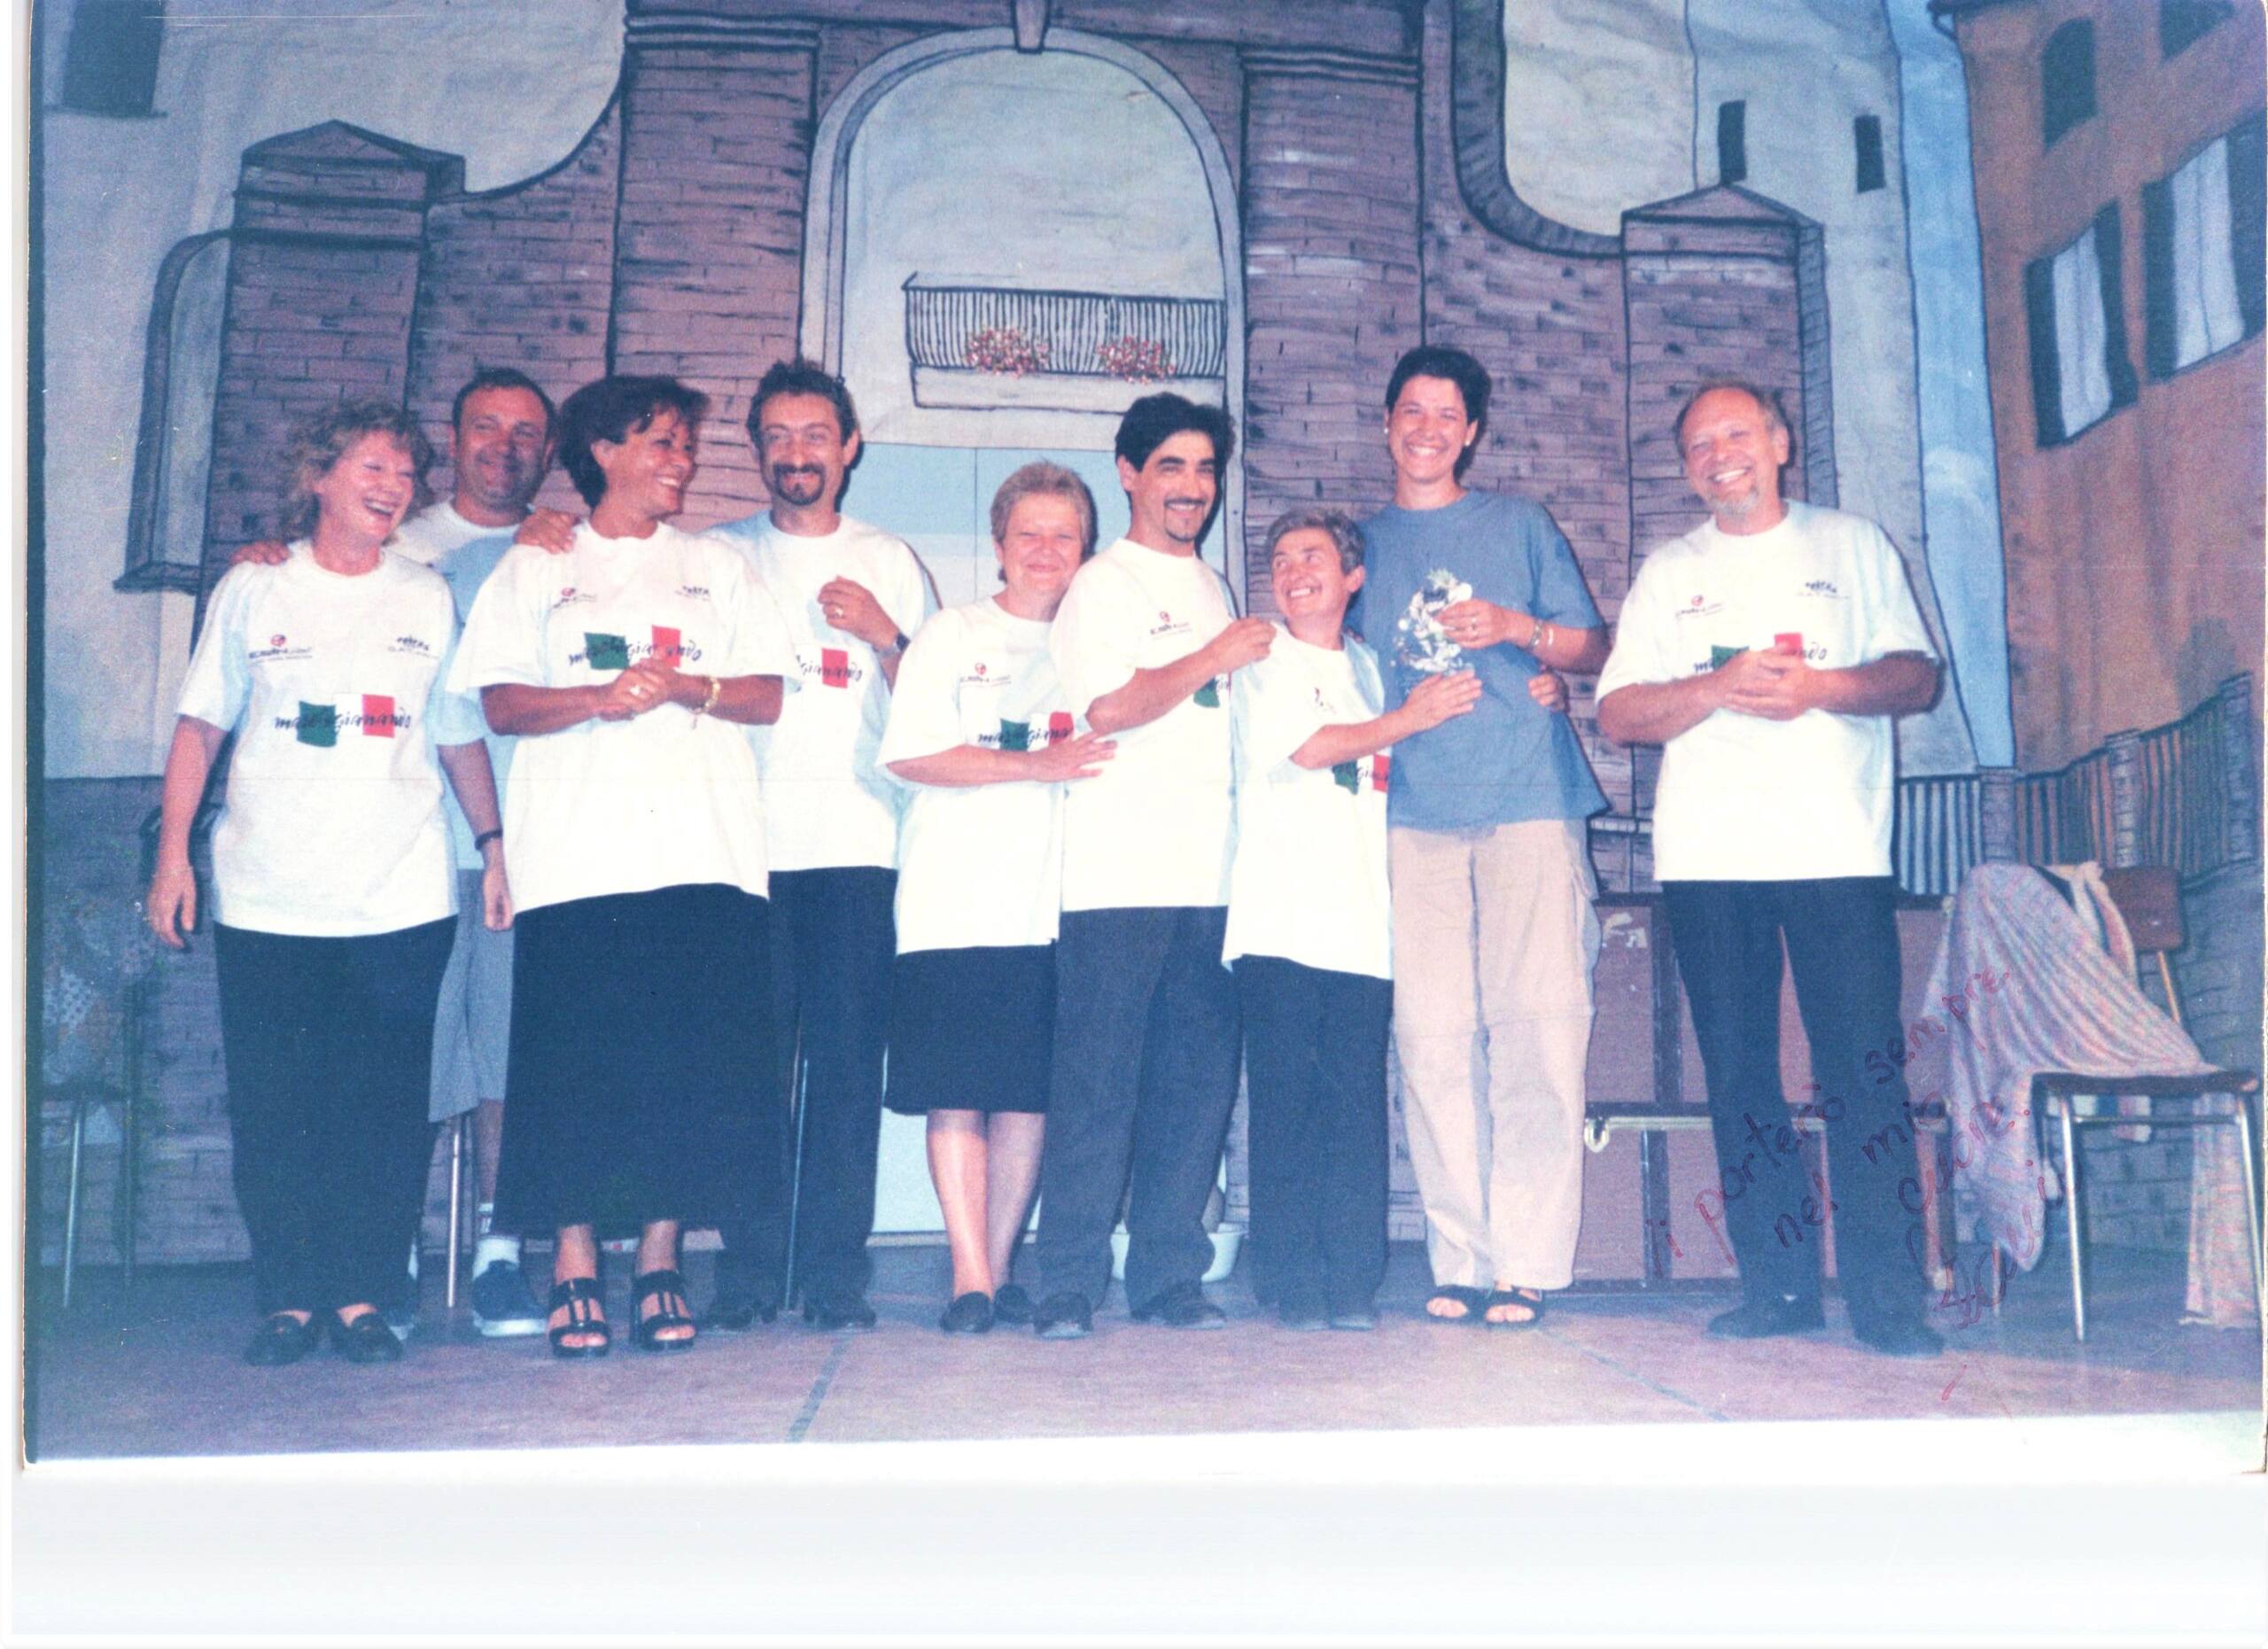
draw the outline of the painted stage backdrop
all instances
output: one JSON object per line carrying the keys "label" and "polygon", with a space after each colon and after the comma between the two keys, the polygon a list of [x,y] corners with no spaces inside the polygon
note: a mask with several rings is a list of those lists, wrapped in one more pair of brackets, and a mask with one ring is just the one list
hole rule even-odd
{"label": "painted stage backdrop", "polygon": [[[1563,525],[1610,619],[1647,550],[1697,520],[1667,425],[1697,381],[1729,372],[1779,389],[1797,425],[1790,492],[1878,519],[1897,543],[1951,669],[1940,704],[1899,727],[1902,771],[1944,782],[1946,872],[1991,849],[2010,769],[2041,770],[2210,702],[2248,761],[2260,637],[2259,14],[2255,5],[2060,0],[292,0],[233,20],[134,0],[53,0],[37,9],[43,171],[48,883],[83,904],[130,886],[111,852],[151,802],[202,595],[240,545],[276,532],[277,455],[295,419],[345,392],[403,397],[444,445],[451,396],[478,366],[518,366],[558,396],[607,370],[674,373],[715,398],[690,522],[734,518],[766,502],[742,426],[748,393],[773,359],[807,354],[848,378],[867,429],[846,508],[912,541],[951,602],[989,589],[984,507],[999,478],[1039,454],[1089,477],[1110,534],[1125,518],[1108,455],[1117,413],[1160,385],[1225,405],[1242,434],[1208,552],[1259,611],[1268,598],[1250,563],[1268,521],[1293,503],[1385,502],[1380,396],[1398,354],[1426,340],[1469,348],[1495,375],[1498,405],[1469,480],[1537,497]],[[1608,885],[1643,888],[1651,758],[1601,743],[1581,681],[1574,715],[1614,812],[1597,836]],[[2086,25],[2089,111],[2043,150],[2050,40]],[[175,1085],[218,1084],[199,1007],[152,1033]],[[2216,861],[2256,866],[2256,813],[2215,814]],[[2134,347],[2115,358],[2103,322],[2124,303]]]}

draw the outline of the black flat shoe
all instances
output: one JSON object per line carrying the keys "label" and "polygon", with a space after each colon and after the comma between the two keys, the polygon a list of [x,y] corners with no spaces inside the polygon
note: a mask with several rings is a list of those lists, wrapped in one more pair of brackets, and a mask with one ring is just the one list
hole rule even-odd
{"label": "black flat shoe", "polygon": [[[664,1331],[680,1327],[694,1331],[695,1323],[687,1310],[682,1275],[676,1269],[664,1268],[636,1275],[632,1281],[633,1341],[641,1350],[656,1352],[683,1351],[691,1348],[697,1331],[672,1336]],[[649,1315],[639,1316],[641,1306],[650,1297],[657,1301],[656,1309]]]}
{"label": "black flat shoe", "polygon": [[980,1291],[968,1291],[955,1297],[939,1318],[939,1328],[949,1334],[983,1334],[994,1325],[995,1312],[993,1299]]}
{"label": "black flat shoe", "polygon": [[823,1332],[864,1332],[874,1328],[877,1319],[872,1307],[863,1296],[857,1295],[806,1297],[802,1309],[805,1323]]}
{"label": "black flat shoe", "polygon": [[323,1334],[322,1316],[312,1315],[303,1323],[283,1311],[268,1316],[249,1342],[243,1355],[245,1362],[253,1366],[277,1367],[288,1365],[302,1359],[321,1342]]}
{"label": "black flat shoe", "polygon": [[1709,1319],[1705,1332],[1712,1337],[1744,1340],[1783,1336],[1824,1328],[1823,1311],[1818,1299],[1801,1300],[1782,1296],[1769,1296],[1747,1303]]}
{"label": "black flat shoe", "polygon": [[[596,1278],[572,1278],[555,1282],[550,1296],[549,1311],[567,1311],[567,1321],[548,1330],[553,1355],[563,1358],[606,1357],[610,1348],[610,1329],[602,1314],[602,1290]],[[579,1345],[566,1344],[568,1335],[598,1334],[596,1342]]]}
{"label": "black flat shoe", "polygon": [[1225,1314],[1204,1297],[1200,1285],[1192,1280],[1178,1283],[1130,1311],[1133,1321],[1181,1330],[1208,1330],[1225,1327]]}
{"label": "black flat shoe", "polygon": [[383,1313],[372,1309],[349,1321],[334,1318],[330,1327],[332,1347],[351,1362],[361,1365],[399,1362],[403,1356],[402,1344],[384,1321]]}
{"label": "black flat shoe", "polygon": [[991,1297],[994,1320],[1000,1324],[1016,1326],[1032,1323],[1037,1313],[1037,1307],[1030,1295],[1020,1286],[1012,1283],[999,1287]]}

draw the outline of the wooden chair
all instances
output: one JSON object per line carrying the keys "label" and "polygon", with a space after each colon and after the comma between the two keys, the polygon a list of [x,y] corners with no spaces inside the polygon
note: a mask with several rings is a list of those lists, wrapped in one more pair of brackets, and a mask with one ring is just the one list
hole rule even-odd
{"label": "wooden chair", "polygon": [[[2065,1174],[2064,1196],[2069,1239],[2076,1338],[2084,1342],[2086,1331],[2084,1197],[2078,1134],[2082,1130],[2146,1123],[2154,1128],[2233,1126],[2240,1142],[2249,1247],[2248,1250],[2257,1293],[2262,1279],[2262,1225],[2252,1110],[2259,1093],[2259,1077],[2251,1071],[2231,1070],[2189,1075],[2109,1076],[2071,1071],[2042,1071],[2033,1077],[2031,1094],[2034,1115],[2043,1122],[2053,1116],[2060,1125]],[[2154,957],[2168,1009],[2178,1026],[2183,1018],[2169,954],[2186,944],[2178,874],[2169,867],[2106,869],[2103,882],[2133,938],[2139,965]],[[2081,1113],[2074,1102],[2079,1095],[2140,1098],[2145,1104],[2139,1114]],[[2232,1094],[2233,1108],[2227,1114],[2200,1109],[2205,1095]],[[2158,1108],[2160,1100],[2187,1100],[2189,1109],[2167,1115]]]}

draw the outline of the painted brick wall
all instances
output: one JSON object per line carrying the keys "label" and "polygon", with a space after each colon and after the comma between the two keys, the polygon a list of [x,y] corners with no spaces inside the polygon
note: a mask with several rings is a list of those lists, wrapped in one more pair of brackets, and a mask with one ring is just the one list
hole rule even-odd
{"label": "painted brick wall", "polygon": [[1247,57],[1245,244],[1247,333],[1246,461],[1248,569],[1255,611],[1272,611],[1262,552],[1266,526],[1285,509],[1304,502],[1345,503],[1363,512],[1391,495],[1393,481],[1380,432],[1380,396],[1397,357],[1420,338],[1423,318],[1414,206],[1410,196],[1417,89],[1412,76],[1348,64],[1335,73],[1302,58],[1253,53]]}
{"label": "painted brick wall", "polygon": [[[435,494],[446,497],[454,485],[447,460],[451,403],[458,389],[481,367],[510,366],[526,371],[556,400],[605,372],[608,319],[613,288],[614,222],[620,165],[620,113],[616,105],[565,160],[539,179],[502,191],[438,202],[429,213],[411,347],[408,403],[424,422],[439,458],[431,477]],[[544,502],[580,509],[562,471],[550,477]]]}
{"label": "painted brick wall", "polygon": [[796,350],[804,205],[812,130],[815,29],[753,25],[704,44],[680,44],[667,34],[631,32],[624,82],[621,183],[615,272],[614,370],[680,375],[717,398],[703,436],[702,504],[709,520],[734,518],[761,507],[766,499],[743,428],[750,395],[766,364]]}
{"label": "painted brick wall", "polygon": [[225,328],[217,380],[206,543],[206,565],[217,572],[241,545],[276,532],[279,484],[276,463],[294,423],[348,393],[401,398],[408,385],[409,322],[416,299],[424,206],[433,193],[461,182],[462,164],[330,123],[248,149],[241,169]]}

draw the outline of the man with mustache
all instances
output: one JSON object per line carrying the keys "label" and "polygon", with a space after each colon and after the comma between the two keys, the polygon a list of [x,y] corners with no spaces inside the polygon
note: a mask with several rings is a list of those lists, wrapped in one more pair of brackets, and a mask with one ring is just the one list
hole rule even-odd
{"label": "man with mustache", "polygon": [[1116,432],[1116,469],[1131,506],[1128,535],[1095,556],[1075,577],[1055,617],[1049,649],[1076,714],[1117,745],[1115,759],[1067,794],[1053,1062],[1036,1255],[1043,1289],[1034,1326],[1043,1339],[1084,1336],[1110,1277],[1110,1236],[1130,1178],[1125,1286],[1134,1320],[1179,1328],[1216,1328],[1226,1319],[1200,1287],[1213,1251],[1202,1223],[1237,1087],[1239,1022],[1232,978],[1222,966],[1231,830],[1230,676],[1268,654],[1274,630],[1265,620],[1236,618],[1226,583],[1198,554],[1233,443],[1228,415],[1167,393],[1136,400]]}
{"label": "man with mustache", "polygon": [[[1759,1339],[1823,1327],[1817,1229],[1832,1216],[1838,1278],[1857,1338],[1885,1355],[1926,1357],[1943,1347],[1923,1318],[1924,1280],[1905,1244],[1898,1185],[1915,1172],[1902,1076],[1894,1066],[1868,1071],[1865,1050],[1899,1043],[1900,975],[1890,862],[1895,778],[1892,717],[1927,709],[1938,688],[1938,664],[1896,549],[1872,522],[1781,497],[1792,439],[1775,396],[1743,381],[1713,380],[1695,392],[1673,425],[1687,477],[1711,519],[1649,555],[1623,603],[1614,649],[1598,683],[1598,727],[1616,742],[1665,746],[1654,813],[1654,860],[1703,1058],[1726,1220],[1746,1298],[1707,1325],[1714,1337]],[[1823,1106],[1828,1184],[1816,1182],[1798,1152],[1780,1079],[1778,1031],[1783,942]]]}
{"label": "man with mustache", "polygon": [[[782,1049],[800,1048],[802,1119],[795,1180],[795,1277],[806,1322],[828,1332],[872,1328],[866,1246],[873,1226],[894,930],[897,827],[903,794],[878,760],[891,686],[908,637],[938,604],[928,575],[905,541],[841,514],[837,504],[861,443],[854,405],[844,384],[812,362],[776,362],[761,378],[746,423],[772,501],[770,509],[716,530],[737,541],[788,621],[805,690],[791,695],[776,726],[751,729],[763,778],[774,930],[774,1007]],[[734,1330],[774,1315],[786,1240],[784,1186],[760,1186],[750,1220],[724,1228],[709,1324]]]}
{"label": "man with mustache", "polygon": [[[491,1219],[501,1150],[513,976],[514,935],[487,929],[481,921],[481,849],[452,795],[447,810],[460,883],[459,927],[440,990],[433,1043],[429,1116],[437,1124],[472,1113],[478,1201],[470,1302],[477,1329],[486,1337],[540,1334],[546,1322],[522,1274],[520,1238],[492,1231]],[[440,573],[450,587],[461,619],[521,528],[552,462],[554,404],[532,377],[512,368],[479,369],[454,398],[451,431],[452,495],[407,519],[386,548]],[[400,1296],[382,1303],[388,1326],[404,1340],[414,1329],[417,1309],[416,1256],[414,1246]],[[504,789],[515,739],[484,730],[498,795]],[[263,541],[240,551],[237,560],[279,563],[288,558],[284,545]]]}

